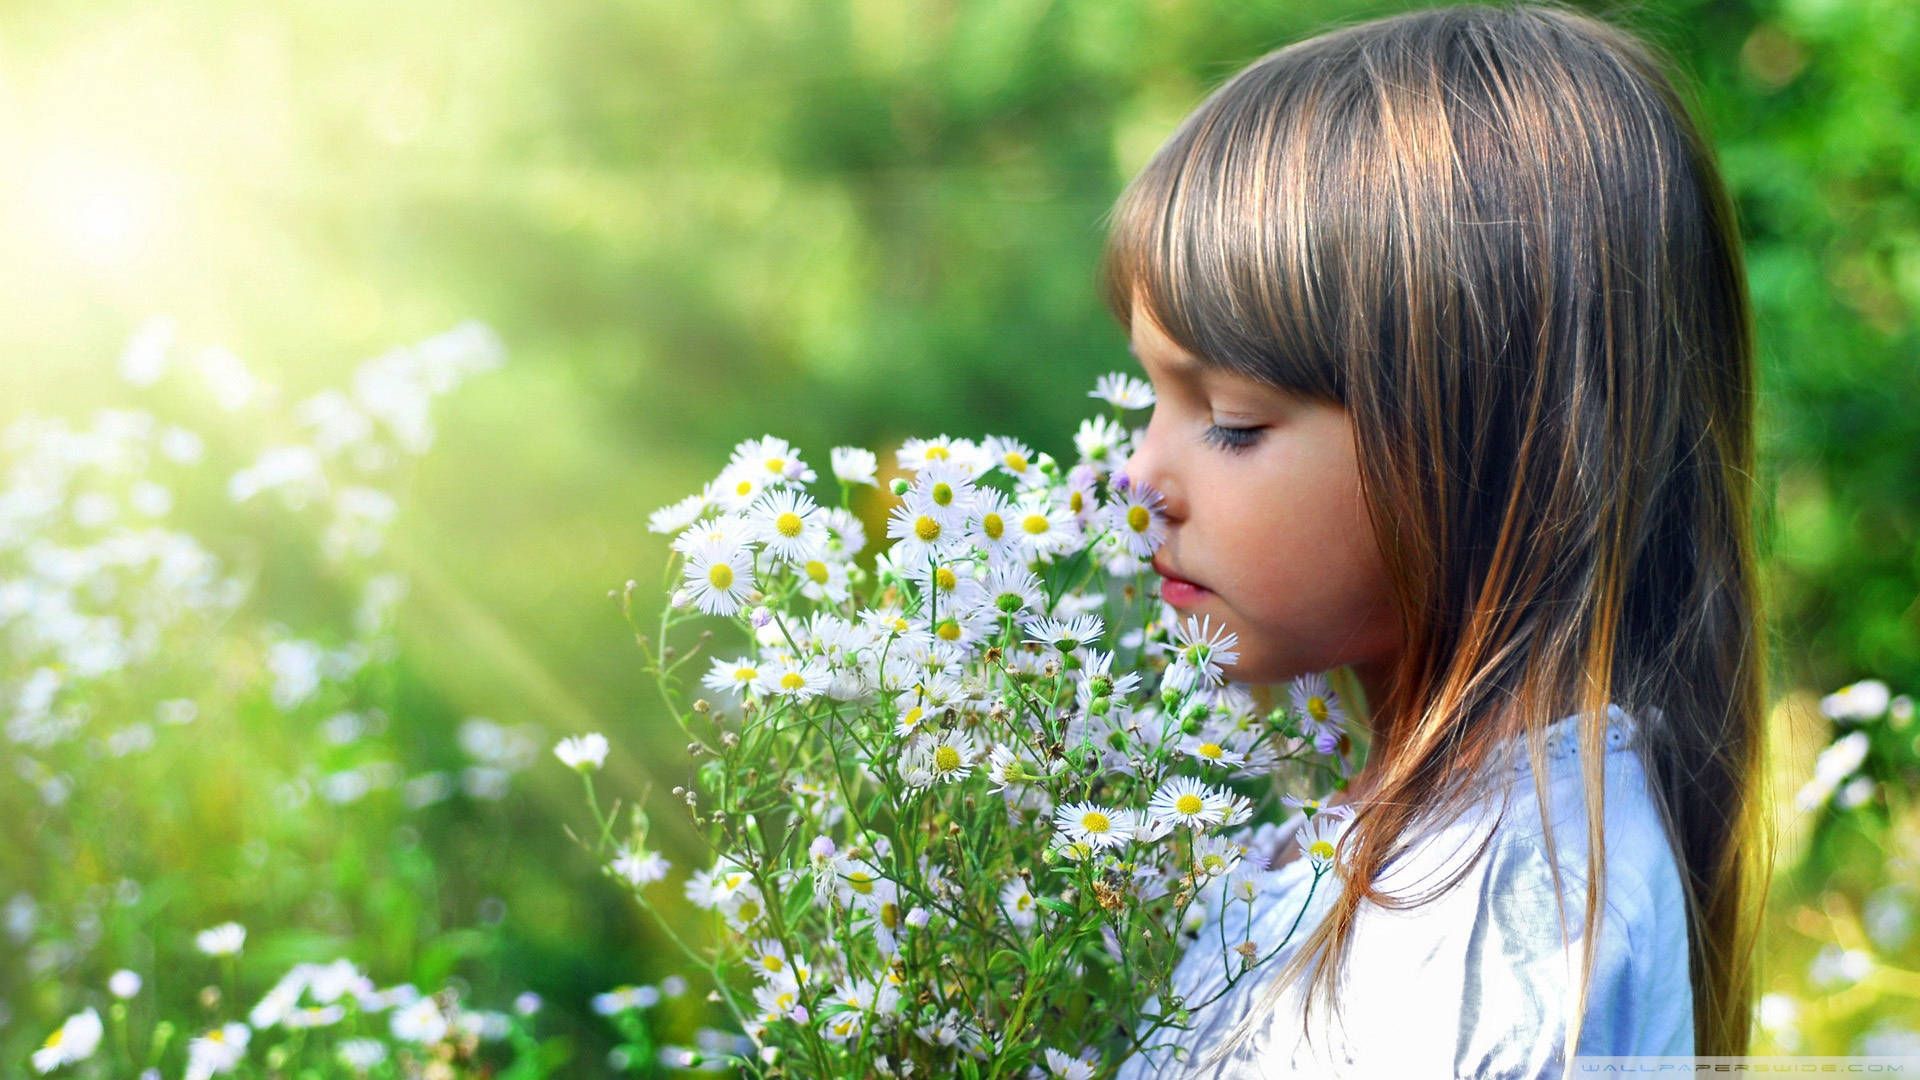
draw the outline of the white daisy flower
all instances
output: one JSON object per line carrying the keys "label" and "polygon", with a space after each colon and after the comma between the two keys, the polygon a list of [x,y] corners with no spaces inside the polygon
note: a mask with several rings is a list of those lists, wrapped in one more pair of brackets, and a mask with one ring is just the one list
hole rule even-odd
{"label": "white daisy flower", "polygon": [[1341,838],[1351,823],[1353,815],[1352,808],[1342,805],[1325,808],[1315,814],[1302,825],[1297,834],[1297,841],[1303,856],[1310,860],[1316,872],[1331,867]]}
{"label": "white daisy flower", "polygon": [[122,1000],[129,999],[137,995],[143,984],[141,976],[130,970],[122,969],[113,973],[108,980],[108,987],[113,996]]}
{"label": "white daisy flower", "polygon": [[801,565],[824,554],[828,538],[826,525],[816,503],[806,493],[791,489],[779,489],[768,493],[748,511],[748,519],[755,540],[762,543],[767,553],[785,562]]}
{"label": "white daisy flower", "polygon": [[1082,802],[1065,805],[1056,809],[1054,819],[1056,827],[1069,841],[1088,844],[1093,847],[1119,847],[1131,840],[1135,819],[1133,811],[1122,808],[1107,808],[1091,803]]}
{"label": "white daisy flower", "polygon": [[866,547],[867,540],[864,523],[849,510],[839,507],[828,507],[823,510],[824,521],[830,536],[828,550],[832,561],[849,562]]}
{"label": "white daisy flower", "polygon": [[584,772],[596,770],[602,767],[609,749],[608,741],[600,733],[588,733],[580,736],[564,738],[554,747],[554,752],[561,762],[571,769]]}
{"label": "white daisy flower", "polygon": [[1045,478],[1038,468],[1034,451],[1026,444],[1013,438],[1001,436],[991,436],[985,441],[984,450],[993,466],[1012,478],[1023,488],[1045,483]]}
{"label": "white daisy flower", "polygon": [[1082,464],[1070,471],[1066,484],[1060,495],[1063,505],[1073,516],[1075,522],[1083,531],[1095,523],[1097,506],[1097,490],[1099,475],[1092,467]]}
{"label": "white daisy flower", "polygon": [[743,697],[758,696],[761,680],[761,670],[757,663],[744,657],[729,661],[716,657],[711,660],[709,672],[702,678],[703,685],[729,703],[738,703]]}
{"label": "white daisy flower", "polygon": [[1281,796],[1283,804],[1289,808],[1301,810],[1305,816],[1310,817],[1323,810],[1329,808],[1329,804],[1322,799],[1316,798],[1301,797],[1289,794]]}
{"label": "white daisy flower", "polygon": [[965,602],[997,621],[1008,616],[1018,620],[1027,614],[1040,612],[1045,605],[1045,594],[1041,580],[1025,566],[1016,562],[1002,562],[991,565],[985,578],[977,583],[976,587],[967,590]]}
{"label": "white daisy flower", "polygon": [[1196,875],[1209,879],[1221,877],[1234,871],[1249,851],[1244,845],[1219,835],[1210,835],[1197,839],[1194,846],[1194,865]]}
{"label": "white daisy flower", "polygon": [[827,999],[825,1004],[843,1006],[847,1010],[827,1016],[823,1022],[823,1034],[833,1042],[846,1042],[858,1036],[867,1020],[869,1013],[885,1014],[893,1011],[900,998],[899,990],[883,981],[877,988],[871,979],[854,978],[841,983]]}
{"label": "white daisy flower", "polygon": [[998,895],[999,907],[1013,926],[1024,929],[1033,926],[1037,919],[1038,907],[1026,881],[1020,877],[1015,877],[1003,886]]}
{"label": "white daisy flower", "polygon": [[1254,805],[1251,799],[1238,793],[1222,792],[1223,799],[1220,805],[1221,814],[1220,827],[1224,829],[1238,826],[1249,820],[1252,815]]}
{"label": "white daisy flower", "polygon": [[246,930],[240,923],[228,922],[199,932],[196,936],[196,944],[199,950],[206,955],[215,957],[235,955],[241,951],[246,935]]}
{"label": "white daisy flower", "polygon": [[775,983],[764,983],[754,988],[753,997],[762,1023],[769,1024],[785,1019],[799,1019],[802,1014],[798,987]]}
{"label": "white daisy flower", "polygon": [[891,508],[886,535],[898,542],[889,553],[899,566],[920,566],[949,557],[964,540],[964,531],[958,526],[949,524],[918,491],[910,491],[903,501]]}
{"label": "white daisy flower", "polygon": [[1031,758],[1008,746],[996,745],[990,749],[988,757],[988,774],[992,791],[1001,792],[1011,785],[1033,783],[1047,778],[1053,770],[1042,767]]}
{"label": "white daisy flower", "polygon": [[830,673],[824,660],[818,657],[808,658],[803,662],[790,657],[781,657],[764,669],[760,684],[763,690],[772,695],[790,698],[800,703],[805,703],[825,692],[830,682]]}
{"label": "white daisy flower", "polygon": [[671,543],[673,550],[685,555],[705,545],[743,546],[751,541],[751,529],[744,515],[728,513],[714,519],[697,522],[674,538]]}
{"label": "white daisy flower", "polygon": [[1111,651],[1089,648],[1084,659],[1076,691],[1076,703],[1085,710],[1094,700],[1101,698],[1127,700],[1138,688],[1141,677],[1137,672],[1128,672],[1118,676],[1113,675],[1111,669],[1115,654]]}
{"label": "white daisy flower", "polygon": [[997,464],[984,447],[970,440],[950,438],[944,435],[932,440],[906,440],[897,456],[901,468],[915,472],[929,464],[938,463],[951,464],[961,469],[964,473],[977,479],[987,474]]}
{"label": "white daisy flower", "polygon": [[1101,416],[1082,421],[1074,438],[1075,447],[1082,461],[1104,472],[1118,465],[1126,459],[1129,440],[1128,431],[1108,417]]}
{"label": "white daisy flower", "polygon": [[1214,741],[1226,737],[1203,734],[1185,737],[1178,744],[1179,751],[1187,754],[1206,765],[1229,767],[1237,767],[1244,764],[1246,759],[1244,754],[1232,746],[1231,742]]}
{"label": "white daisy flower", "polygon": [[897,885],[881,875],[877,869],[865,861],[841,856],[835,858],[833,881],[836,900],[843,907],[850,907],[872,912],[877,911],[882,904],[898,902]]}
{"label": "white daisy flower", "polygon": [[1014,532],[1022,548],[1033,558],[1046,558],[1066,553],[1076,548],[1082,541],[1081,532],[1070,510],[1057,504],[1042,491],[1020,496],[1013,511]]}
{"label": "white daisy flower", "polygon": [[709,486],[709,490],[716,503],[729,511],[737,512],[746,510],[771,486],[774,478],[768,476],[758,465],[728,465]]}
{"label": "white daisy flower", "polygon": [[191,1040],[188,1046],[188,1062],[184,1076],[190,1080],[205,1080],[212,1076],[230,1073],[244,1059],[252,1031],[246,1024],[231,1022],[207,1031]]}
{"label": "white daisy flower", "polygon": [[1154,406],[1155,398],[1150,385],[1144,381],[1126,374],[1116,372],[1101,375],[1096,381],[1095,389],[1087,395],[1124,410],[1141,410]]}
{"label": "white daisy flower", "polygon": [[877,486],[877,457],[873,452],[864,448],[852,446],[833,447],[830,453],[831,469],[841,484]]}
{"label": "white daisy flower", "polygon": [[934,462],[922,468],[915,479],[912,491],[922,497],[922,506],[951,530],[957,533],[962,532],[974,506],[976,485],[971,475],[960,467],[950,462]]}
{"label": "white daisy flower", "polygon": [[651,985],[637,986],[628,984],[616,987],[612,990],[594,995],[591,1000],[591,1006],[596,1015],[611,1016],[630,1010],[646,1010],[658,1004],[662,996],[659,989]]}
{"label": "white daisy flower", "polygon": [[1120,539],[1128,555],[1140,560],[1149,559],[1165,541],[1166,530],[1163,498],[1159,492],[1143,483],[1115,484],[1121,496],[1105,508],[1108,525]]}
{"label": "white daisy flower", "polygon": [[751,555],[744,546],[725,544],[703,544],[689,553],[683,572],[685,585],[690,590],[692,603],[708,615],[733,616],[749,601],[755,589]]}
{"label": "white daisy flower", "polygon": [[767,481],[773,483],[812,483],[816,478],[814,471],[805,465],[798,452],[787,441],[769,435],[757,440],[747,440],[737,445],[730,459],[730,465],[749,472],[758,469]]}
{"label": "white daisy flower", "polygon": [[1330,687],[1324,673],[1313,673],[1294,678],[1289,685],[1289,692],[1302,734],[1311,740],[1319,753],[1331,755],[1337,747],[1340,736],[1344,732],[1346,716],[1344,708]]}
{"label": "white daisy flower", "polygon": [[1237,662],[1237,634],[1227,631],[1224,625],[1214,628],[1210,616],[1188,616],[1184,621],[1171,627],[1171,642],[1169,648],[1175,658],[1163,677],[1162,688],[1184,692],[1197,686],[1212,687],[1224,683],[1223,666]]}
{"label": "white daisy flower", "polygon": [[1012,505],[1002,493],[995,489],[983,486],[975,489],[973,510],[965,524],[965,533],[969,541],[984,554],[991,565],[1011,559],[1019,546],[1019,536],[1016,530]]}
{"label": "white daisy flower", "polygon": [[41,1047],[32,1053],[33,1067],[43,1075],[63,1065],[77,1063],[90,1057],[97,1049],[103,1033],[103,1026],[97,1011],[91,1007],[68,1018],[46,1038]]}
{"label": "white daisy flower", "polygon": [[788,972],[787,952],[783,943],[777,939],[768,938],[755,941],[750,944],[745,961],[757,976],[763,979],[776,979]]}
{"label": "white daisy flower", "polygon": [[849,597],[849,577],[846,563],[812,558],[798,564],[802,595],[811,600],[845,604]]}
{"label": "white daisy flower", "polygon": [[1079,1058],[1071,1057],[1053,1048],[1046,1048],[1044,1052],[1046,1076],[1054,1080],[1092,1080],[1098,1068],[1098,1061],[1088,1057],[1091,1051],[1085,1051]]}
{"label": "white daisy flower", "polygon": [[751,874],[742,866],[722,856],[711,869],[695,871],[683,886],[687,900],[707,910],[717,908],[743,891],[753,888]]}
{"label": "white daisy flower", "polygon": [[1163,783],[1153,795],[1148,808],[1149,816],[1176,825],[1185,826],[1196,830],[1219,824],[1224,814],[1227,793],[1211,787],[1197,778],[1177,775]]}
{"label": "white daisy flower", "polygon": [[1056,649],[1065,655],[1096,644],[1104,635],[1104,624],[1098,615],[1084,615],[1067,620],[1045,618],[1034,620],[1027,625],[1028,634],[1027,641]]}
{"label": "white daisy flower", "polygon": [[648,517],[648,527],[651,532],[667,534],[676,533],[697,521],[711,505],[710,487],[655,511]]}
{"label": "white daisy flower", "polygon": [[663,880],[668,874],[671,864],[657,852],[651,852],[636,846],[623,846],[609,865],[612,872],[630,885],[637,887]]}
{"label": "white daisy flower", "polygon": [[969,775],[979,754],[979,749],[970,731],[953,729],[936,733],[924,740],[914,753],[915,763],[924,767],[934,783],[959,781]]}

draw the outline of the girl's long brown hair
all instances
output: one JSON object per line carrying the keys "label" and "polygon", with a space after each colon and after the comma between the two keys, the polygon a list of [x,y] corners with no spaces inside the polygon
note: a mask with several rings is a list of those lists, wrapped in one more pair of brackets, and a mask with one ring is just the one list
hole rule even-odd
{"label": "girl's long brown hair", "polygon": [[[1362,904],[1415,905],[1374,888],[1378,873],[1476,797],[1468,782],[1506,739],[1524,735],[1544,807],[1542,727],[1577,712],[1589,840],[1583,971],[1591,968],[1604,891],[1602,721],[1611,702],[1638,718],[1650,783],[1670,837],[1687,899],[1696,1053],[1741,1054],[1748,1048],[1757,921],[1772,861],[1760,797],[1766,647],[1754,543],[1754,344],[1736,221],[1712,154],[1660,53],[1636,35],[1553,2],[1437,7],[1344,27],[1269,53],[1214,91],[1158,151],[1116,203],[1100,272],[1106,301],[1125,327],[1137,296],[1168,335],[1201,360],[1344,406],[1352,415],[1366,500],[1402,615],[1406,647],[1390,688],[1371,709],[1373,785],[1339,854],[1340,896],[1271,987],[1269,1004],[1312,963],[1306,1003],[1332,990]],[[1571,1059],[1588,993],[1583,983],[1565,1046]]]}

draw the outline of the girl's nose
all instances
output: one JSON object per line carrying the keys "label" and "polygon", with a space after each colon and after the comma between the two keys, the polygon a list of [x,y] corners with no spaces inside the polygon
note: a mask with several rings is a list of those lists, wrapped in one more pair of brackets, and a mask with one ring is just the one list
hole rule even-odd
{"label": "girl's nose", "polygon": [[1156,442],[1154,425],[1150,423],[1119,470],[1133,484],[1145,485],[1158,492],[1164,500],[1163,509],[1168,519],[1177,520],[1184,517],[1184,496],[1171,472],[1164,464],[1165,458]]}

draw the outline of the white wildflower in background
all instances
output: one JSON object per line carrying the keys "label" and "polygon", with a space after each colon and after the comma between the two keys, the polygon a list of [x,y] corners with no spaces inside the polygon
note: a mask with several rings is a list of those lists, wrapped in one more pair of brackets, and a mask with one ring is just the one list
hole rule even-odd
{"label": "white wildflower in background", "polygon": [[1108,525],[1119,535],[1124,551],[1135,560],[1148,560],[1164,542],[1166,534],[1164,499],[1159,492],[1144,484],[1129,482],[1123,485],[1120,499],[1107,505],[1106,512]]}
{"label": "white wildflower in background", "polygon": [[389,1029],[394,1039],[423,1045],[429,1045],[441,1041],[449,1033],[450,1025],[447,1018],[433,997],[427,995],[395,1011],[389,1019]]}
{"label": "white wildflower in background", "polygon": [[840,446],[830,450],[831,468],[838,481],[844,484],[872,486],[877,485],[877,457],[872,451],[860,447]]}
{"label": "white wildflower in background", "polygon": [[1058,505],[1045,493],[1031,493],[1018,496],[1013,512],[1016,539],[1030,558],[1047,559],[1074,549],[1081,541],[1080,530],[1072,512],[1064,506]]}
{"label": "white wildflower in background", "polygon": [[554,748],[555,755],[569,768],[584,772],[596,770],[602,767],[609,750],[608,740],[600,733],[588,733],[578,736],[563,738]]}
{"label": "white wildflower in background", "polygon": [[1124,373],[1108,373],[1098,377],[1094,390],[1089,392],[1089,396],[1124,410],[1142,410],[1154,405],[1155,399],[1151,386],[1144,381]]}
{"label": "white wildflower in background", "polygon": [[336,1058],[345,1066],[363,1074],[372,1070],[385,1062],[388,1056],[387,1046],[377,1040],[368,1038],[350,1038],[340,1042],[335,1049]]}
{"label": "white wildflower in background", "polygon": [[810,483],[817,477],[814,471],[805,465],[799,454],[786,440],[769,435],[758,439],[745,441],[735,446],[729,465],[746,473],[756,473],[769,483]]}
{"label": "white wildflower in background", "polygon": [[245,927],[236,922],[227,922],[199,932],[196,937],[197,948],[206,955],[216,957],[235,955],[240,952],[245,940],[246,932]]}
{"label": "white wildflower in background", "polygon": [[1069,654],[1098,643],[1103,637],[1105,630],[1102,620],[1096,615],[1086,615],[1067,620],[1047,618],[1035,620],[1028,627],[1028,641]]}
{"label": "white wildflower in background", "polygon": [[898,566],[921,566],[947,558],[964,539],[964,531],[958,524],[950,524],[924,494],[910,490],[905,499],[890,510],[886,535],[897,542],[890,553]]}
{"label": "white wildflower in background", "polygon": [[32,1063],[38,1072],[46,1074],[63,1065],[84,1061],[97,1050],[103,1031],[102,1023],[96,1010],[89,1008],[65,1020],[61,1026],[49,1035],[40,1048],[32,1054]]}
{"label": "white wildflower in background", "polygon": [[757,663],[744,657],[731,660],[714,658],[710,663],[710,670],[702,679],[702,684],[727,703],[737,703],[747,697],[758,696],[761,686],[761,670]]}
{"label": "white wildflower in background", "polygon": [[1829,719],[1854,722],[1872,721],[1886,714],[1891,702],[1890,689],[1884,681],[1869,679],[1853,683],[1823,697],[1819,704],[1820,712]]}
{"label": "white wildflower in background", "polygon": [[659,1003],[662,996],[661,990],[653,986],[624,985],[594,996],[591,1000],[591,1006],[598,1015],[609,1016],[631,1010],[645,1010]]}
{"label": "white wildflower in background", "polygon": [[206,1080],[213,1076],[231,1073],[245,1057],[252,1033],[246,1024],[230,1022],[206,1031],[189,1042],[186,1080]]}
{"label": "white wildflower in background", "polygon": [[996,469],[1012,479],[1021,487],[1029,487],[1044,482],[1044,476],[1039,468],[1035,453],[1026,443],[1006,436],[992,436],[987,439],[984,446],[984,454],[991,464],[991,468]]}
{"label": "white wildflower in background", "polygon": [[1343,805],[1324,808],[1306,821],[1298,831],[1297,842],[1304,857],[1308,859],[1316,871],[1326,869],[1332,865],[1340,841],[1352,821],[1353,810]]}
{"label": "white wildflower in background", "polygon": [[1813,777],[1798,790],[1795,800],[1796,807],[1803,812],[1814,810],[1827,801],[1828,797],[1864,763],[1870,746],[1869,737],[1865,731],[1855,730],[1841,737],[1820,752],[1816,759]]}
{"label": "white wildflower in background", "polygon": [[122,1000],[130,999],[138,994],[143,984],[141,976],[131,970],[121,969],[113,973],[108,979],[108,987],[113,996]]}
{"label": "white wildflower in background", "polygon": [[1092,1080],[1098,1071],[1098,1062],[1089,1058],[1084,1054],[1080,1057],[1070,1057],[1066,1054],[1051,1048],[1044,1049],[1045,1075],[1052,1080]]}
{"label": "white wildflower in background", "polygon": [[611,870],[624,881],[636,887],[663,880],[670,870],[670,864],[661,854],[636,847],[623,847],[610,864]]}
{"label": "white wildflower in background", "polygon": [[1032,926],[1037,920],[1037,906],[1027,882],[1023,878],[1015,877],[1004,885],[1000,891],[998,901],[1000,909],[1014,926],[1024,929]]}
{"label": "white wildflower in background", "polygon": [[784,656],[764,670],[761,676],[761,687],[768,694],[804,703],[827,691],[830,679],[830,673],[824,660],[814,656],[803,661]]}

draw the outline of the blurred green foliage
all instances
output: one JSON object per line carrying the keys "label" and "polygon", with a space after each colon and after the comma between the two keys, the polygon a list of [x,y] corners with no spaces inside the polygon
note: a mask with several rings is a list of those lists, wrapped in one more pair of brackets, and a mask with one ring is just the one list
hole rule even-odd
{"label": "blurred green foliage", "polygon": [[[657,573],[666,545],[644,531],[645,513],[699,487],[738,439],[770,431],[795,441],[819,465],[838,442],[886,448],[908,434],[1018,432],[1059,453],[1095,374],[1124,366],[1124,343],[1096,301],[1092,275],[1105,209],[1131,174],[1210,87],[1262,52],[1328,26],[1410,6],[1289,0],[878,0],[384,4],[103,3],[10,6],[0,13],[0,273],[0,419],[124,402],[110,359],[148,314],[176,316],[186,339],[223,342],[295,395],[340,382],[359,358],[473,317],[501,333],[511,360],[442,410],[439,444],[408,478],[392,553],[413,581],[389,688],[393,739],[415,770],[451,760],[459,718],[479,714],[557,735],[600,728],[614,739],[608,783],[625,791],[684,782],[685,756],[654,706],[609,589]],[[1693,82],[1742,216],[1761,345],[1763,454],[1785,782],[1805,775],[1830,733],[1805,696],[1868,675],[1920,687],[1920,385],[1915,312],[1920,309],[1920,9],[1905,0],[1653,0],[1630,8],[1594,5],[1669,49]],[[510,802],[435,832],[422,853],[364,849],[391,821],[313,851],[343,888],[434,895],[432,927],[472,925],[485,902],[504,906],[485,970],[578,1019],[591,992],[662,975],[645,926],[558,832],[578,811],[574,780],[556,767],[527,773]],[[369,910],[328,919],[381,964],[432,966],[426,939]],[[36,1045],[55,1004],[15,1001],[0,1046]],[[215,831],[206,852],[170,852],[183,882],[230,871]],[[660,842],[683,867],[696,852],[659,812]],[[613,1041],[577,1019],[585,1062]],[[308,932],[297,905],[260,934]],[[1819,866],[1780,901],[1789,907],[1818,892]],[[104,957],[70,974],[89,986],[120,962]]]}

